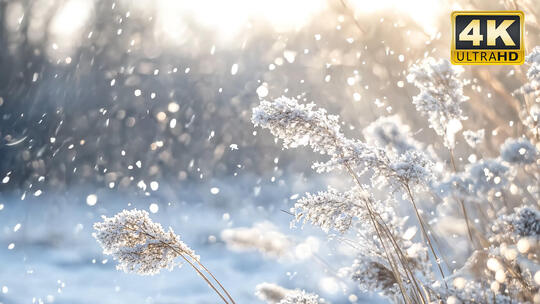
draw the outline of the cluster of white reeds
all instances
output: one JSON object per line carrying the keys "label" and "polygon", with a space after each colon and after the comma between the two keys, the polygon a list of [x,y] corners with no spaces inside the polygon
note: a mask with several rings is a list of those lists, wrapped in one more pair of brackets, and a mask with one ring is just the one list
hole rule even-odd
{"label": "cluster of white reeds", "polygon": [[[346,137],[341,130],[339,117],[328,113],[312,103],[300,103],[297,98],[281,97],[271,101],[263,100],[253,110],[253,125],[267,129],[276,137],[282,140],[285,148],[308,146],[325,157],[326,161],[313,163],[313,168],[319,172],[341,170],[350,176],[352,183],[348,191],[341,192],[331,187],[318,193],[308,193],[294,204],[295,222],[312,223],[326,231],[349,235],[342,239],[357,250],[357,258],[339,272],[350,278],[361,290],[380,293],[397,303],[481,303],[540,302],[540,279],[538,249],[540,226],[538,185],[540,180],[538,142],[534,132],[525,132],[520,138],[508,138],[501,146],[498,157],[482,158],[477,149],[484,143],[484,129],[462,131],[465,141],[480,157],[463,166],[454,159],[455,140],[462,128],[461,121],[467,119],[461,106],[469,99],[462,90],[467,83],[460,79],[462,69],[451,65],[448,61],[428,58],[410,68],[408,79],[421,91],[412,101],[449,150],[450,157],[443,151],[436,152],[432,145],[420,143],[410,135],[410,128],[402,123],[398,116],[381,117],[363,130],[364,141]],[[457,257],[448,256],[443,247],[453,243],[454,236],[438,232],[434,227],[447,217],[455,219],[455,226],[465,226],[464,233],[469,243],[469,256],[462,265],[456,264]],[[540,71],[540,47],[526,59],[531,63],[528,83],[522,92],[537,94]],[[401,204],[407,204],[417,221],[408,221]]]}
{"label": "cluster of white reeds", "polygon": [[[419,150],[407,150],[403,154],[387,153],[384,149],[345,137],[341,131],[338,117],[326,114],[325,110],[320,109],[314,110],[314,104],[302,105],[296,99],[281,97],[272,102],[262,101],[259,107],[254,109],[253,120],[254,124],[268,129],[277,137],[283,139],[286,147],[294,147],[302,145],[310,145],[315,151],[328,156],[329,160],[325,164],[317,163],[313,166],[318,170],[323,167],[327,170],[342,169],[350,175],[356,184],[350,191],[340,193],[333,189],[315,194],[308,194],[303,198],[299,199],[294,209],[297,220],[311,221],[326,230],[333,229],[343,233],[351,227],[353,221],[358,222],[358,235],[362,237],[359,248],[359,260],[369,260],[391,274],[396,288],[392,297],[400,296],[407,302],[419,300],[426,296],[419,278],[432,278],[431,270],[426,267],[427,251],[422,245],[414,243],[404,235],[404,221],[398,217],[390,206],[392,200],[379,201],[373,195],[367,186],[361,182],[361,175],[370,174],[372,183],[382,179],[411,195],[411,188],[420,185],[426,186],[430,175],[430,160]],[[417,215],[429,247],[431,242],[423,221],[417,209]],[[360,276],[352,276],[359,281],[367,278]],[[438,259],[435,249],[431,249],[436,261]],[[407,250],[411,248],[422,248],[425,250]],[[414,197],[410,202],[415,206]],[[373,285],[362,282],[366,286]],[[353,268],[350,273],[356,273]]]}

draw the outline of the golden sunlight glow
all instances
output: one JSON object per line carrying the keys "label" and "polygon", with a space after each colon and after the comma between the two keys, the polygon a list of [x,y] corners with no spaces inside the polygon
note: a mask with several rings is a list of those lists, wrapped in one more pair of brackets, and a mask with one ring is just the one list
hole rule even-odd
{"label": "golden sunlight glow", "polygon": [[70,0],[61,8],[55,16],[50,29],[53,34],[66,35],[70,35],[74,34],[80,30],[86,23],[90,14],[92,7],[92,2],[83,0]]}
{"label": "golden sunlight glow", "polygon": [[[200,0],[196,1],[178,0],[142,0],[136,1],[120,0],[111,6],[111,11],[120,7],[127,8],[127,14],[119,20],[117,34],[122,36],[122,19],[139,17],[143,20],[154,20],[154,36],[161,46],[176,46],[184,44],[203,34],[193,27],[194,23],[217,35],[218,41],[230,47],[239,47],[241,43],[232,45],[229,43],[250,29],[251,25],[260,22],[269,24],[276,32],[297,31],[310,22],[316,14],[328,8],[332,0],[232,0],[228,1],[218,0]],[[94,1],[86,0],[68,0],[59,6],[48,29],[51,39],[48,52],[58,58],[67,57],[71,51],[88,33],[82,33],[93,18],[100,18],[93,14]],[[437,31],[436,23],[445,7],[439,0],[413,0],[409,1],[395,0],[347,0],[347,5],[353,8],[357,17],[361,19],[362,15],[389,10],[395,10],[409,15],[431,35]]]}
{"label": "golden sunlight glow", "polygon": [[202,25],[219,32],[223,38],[230,38],[244,29],[249,27],[250,22],[260,20],[269,22],[276,31],[297,30],[307,23],[312,16],[326,7],[326,0],[297,0],[293,1],[287,0],[260,1],[252,0],[232,0],[228,1],[216,0],[182,1],[174,0],[161,0],[155,2],[159,27],[158,29],[173,39],[181,39],[186,18],[191,18]]}
{"label": "golden sunlight glow", "polygon": [[393,10],[399,13],[407,14],[429,34],[434,34],[437,30],[437,22],[441,17],[441,13],[450,9],[447,7],[448,3],[440,0],[412,0],[408,1],[398,0],[349,0],[352,5],[355,9],[355,13],[359,16],[363,14],[369,14],[376,12],[387,10]]}
{"label": "golden sunlight glow", "polygon": [[49,53],[55,53],[58,57],[69,54],[72,48],[76,47],[82,38],[81,35],[83,30],[90,20],[93,8],[93,2],[84,0],[69,0],[61,7],[57,11],[48,30],[52,39],[50,47],[51,49]]}

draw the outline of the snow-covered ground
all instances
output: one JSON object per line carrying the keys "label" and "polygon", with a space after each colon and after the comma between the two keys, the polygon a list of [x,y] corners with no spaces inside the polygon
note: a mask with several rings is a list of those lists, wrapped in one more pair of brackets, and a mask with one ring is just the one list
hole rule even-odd
{"label": "snow-covered ground", "polygon": [[[330,279],[332,270],[323,263],[333,267],[341,266],[335,254],[324,251],[326,238],[319,230],[309,227],[290,230],[291,215],[281,210],[288,210],[293,203],[294,194],[316,189],[321,183],[311,181],[309,185],[302,182],[302,178],[292,178],[288,181],[262,182],[254,177],[194,184],[172,185],[161,184],[157,191],[135,191],[131,193],[105,189],[72,189],[64,193],[45,192],[38,196],[27,194],[24,200],[15,195],[4,195],[0,202],[4,206],[0,213],[0,304],[35,303],[198,303],[219,303],[219,299],[188,266],[150,277],[123,273],[115,269],[115,261],[101,253],[101,249],[92,236],[92,224],[100,219],[101,215],[111,216],[123,209],[135,208],[149,210],[151,204],[157,204],[160,209],[150,215],[153,220],[172,227],[201,257],[202,261],[230,291],[238,303],[260,303],[254,294],[256,284],[264,282],[277,283],[288,288],[308,288],[335,303],[349,303],[348,296],[355,291],[343,290],[344,286],[334,279]],[[303,260],[293,257],[279,258],[266,257],[258,252],[239,252],[228,249],[220,237],[220,232],[225,228],[250,227],[256,222],[271,221],[277,229],[290,237],[293,243],[304,241],[307,236],[315,236],[321,244],[317,259],[311,258]],[[97,195],[97,203],[91,207],[85,200],[89,194]],[[358,302],[371,301],[359,295]]]}

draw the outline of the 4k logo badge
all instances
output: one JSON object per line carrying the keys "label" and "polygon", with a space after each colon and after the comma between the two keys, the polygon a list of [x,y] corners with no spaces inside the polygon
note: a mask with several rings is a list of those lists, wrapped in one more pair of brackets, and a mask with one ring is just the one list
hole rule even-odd
{"label": "4k logo badge", "polygon": [[520,11],[457,11],[452,13],[451,17],[452,21],[452,35],[451,60],[453,64],[464,65],[516,65],[524,63],[524,45],[523,41],[524,23],[524,14]]}

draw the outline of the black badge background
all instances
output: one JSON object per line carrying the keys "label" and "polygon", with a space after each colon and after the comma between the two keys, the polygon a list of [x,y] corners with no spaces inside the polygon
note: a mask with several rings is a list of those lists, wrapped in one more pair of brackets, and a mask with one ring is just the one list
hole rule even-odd
{"label": "black badge background", "polygon": [[[455,21],[455,34],[456,32],[455,41],[455,50],[496,49],[520,49],[520,16],[500,16],[478,15],[457,15]],[[487,19],[492,20],[496,20],[496,27],[500,25],[505,20],[517,20],[506,29],[508,33],[514,42],[516,46],[506,46],[500,37],[495,40],[496,46],[487,46]],[[480,32],[483,36],[483,40],[481,41],[479,46],[473,46],[473,41],[459,41],[459,35],[461,32],[473,19],[480,19]]]}

